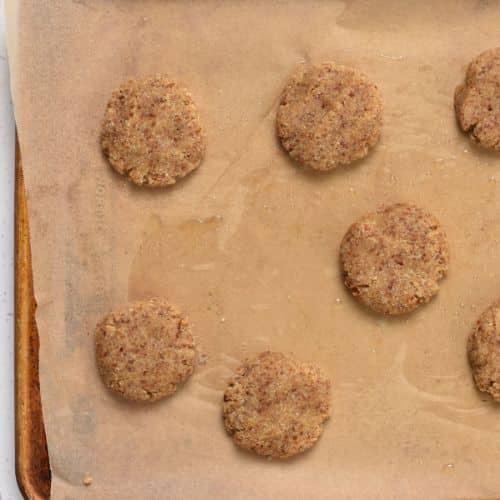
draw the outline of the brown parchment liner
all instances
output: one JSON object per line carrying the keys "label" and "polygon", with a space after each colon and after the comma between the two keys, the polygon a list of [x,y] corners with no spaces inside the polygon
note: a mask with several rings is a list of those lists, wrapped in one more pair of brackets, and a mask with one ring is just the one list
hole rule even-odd
{"label": "brown parchment liner", "polygon": [[[171,1],[93,0],[7,2],[12,89],[27,186],[40,343],[40,371],[45,420],[53,477],[53,499],[266,498],[489,498],[500,496],[500,408],[474,389],[465,355],[465,340],[478,314],[500,295],[500,158],[477,148],[456,128],[452,105],[454,87],[463,80],[466,63],[483,50],[500,44],[500,3],[484,1],[356,2],[312,1]],[[443,223],[451,244],[450,272],[437,298],[414,314],[394,319],[373,315],[353,301],[342,285],[338,261],[338,246],[349,223],[380,204],[410,200],[432,211]],[[293,165],[276,140],[274,122],[278,98],[289,73],[299,62],[331,60],[359,68],[379,85],[385,105],[383,140],[366,160],[326,175],[308,174]],[[235,449],[221,422],[221,396],[227,380],[242,358],[268,348],[292,353],[319,366],[333,379],[333,414],[318,445],[299,458],[284,462],[263,460]],[[125,79],[162,72],[188,86],[201,111],[208,144],[206,159],[199,170],[172,188],[154,191],[136,188],[112,171],[100,153],[97,139],[108,95]],[[188,312],[208,360],[177,395],[158,404],[142,406],[120,401],[104,390],[94,364],[93,329],[97,320],[116,305],[152,296],[164,296]],[[81,484],[86,473],[94,477],[91,487]]]}

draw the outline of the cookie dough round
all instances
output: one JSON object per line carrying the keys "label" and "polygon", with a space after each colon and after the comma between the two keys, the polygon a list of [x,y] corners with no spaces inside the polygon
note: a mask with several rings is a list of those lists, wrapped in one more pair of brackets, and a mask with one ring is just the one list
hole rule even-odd
{"label": "cookie dough round", "polygon": [[224,393],[223,414],[226,429],[238,446],[263,456],[279,458],[287,458],[302,452],[313,446],[320,436],[323,429],[322,424],[330,417],[330,381],[323,376],[318,369],[308,364],[294,360],[276,352],[263,352],[253,359],[245,361]]}
{"label": "cookie dough round", "polygon": [[186,381],[193,373],[197,359],[197,351],[188,321],[185,316],[173,306],[156,299],[133,303],[115,312],[111,312],[97,324],[95,336],[96,359],[99,372],[106,386],[126,399],[152,402],[174,393],[179,385]]}
{"label": "cookie dough round", "polygon": [[500,151],[500,46],[482,53],[470,63],[467,71],[465,84],[459,85],[455,92],[455,109],[458,122],[463,131],[467,132],[475,143],[494,151]]}
{"label": "cookie dough round", "polygon": [[389,206],[380,208],[377,212],[366,215],[351,226],[344,237],[340,249],[340,256],[344,274],[344,283],[353,295],[376,312],[391,315],[406,313],[429,301],[438,291],[438,283],[444,276],[448,268],[449,252],[446,236],[439,222],[430,214],[415,206],[404,203],[399,203]]}
{"label": "cookie dough round", "polygon": [[277,114],[277,131],[284,149],[300,164],[319,171],[327,171],[365,157],[380,138],[382,122],[382,104],[378,89],[367,77],[355,69],[331,63],[324,63],[315,65],[301,65],[291,77],[282,94]]}
{"label": "cookie dough round", "polygon": [[203,159],[205,148],[205,143],[197,109],[190,94],[175,82],[163,76],[157,76],[140,81],[132,80],[125,83],[113,93],[107,107],[102,128],[101,141],[102,150],[115,170],[136,184],[143,186],[158,187],[171,185],[197,168]]}
{"label": "cookie dough round", "polygon": [[483,392],[489,393],[495,401],[500,402],[500,299],[494,303],[481,315],[476,324],[468,339],[467,349],[469,362],[472,370],[473,378],[478,389]]}

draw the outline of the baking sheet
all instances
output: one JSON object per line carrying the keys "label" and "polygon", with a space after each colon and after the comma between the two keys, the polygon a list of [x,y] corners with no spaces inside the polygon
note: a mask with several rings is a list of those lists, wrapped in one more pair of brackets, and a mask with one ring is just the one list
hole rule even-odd
{"label": "baking sheet", "polygon": [[[399,2],[263,1],[14,0],[7,2],[12,90],[27,185],[40,342],[40,378],[48,443],[53,475],[52,498],[361,498],[488,498],[500,496],[500,408],[475,391],[465,357],[465,339],[478,314],[498,295],[500,236],[496,231],[500,204],[499,158],[473,147],[456,128],[452,107],[453,89],[462,80],[467,62],[482,50],[498,45],[500,37],[500,3],[484,1]],[[446,227],[452,251],[450,272],[436,300],[410,316],[393,319],[373,315],[355,303],[342,287],[337,255],[339,243],[350,222],[380,204],[411,200],[431,210]],[[380,86],[385,107],[383,139],[372,155],[361,163],[326,175],[311,175],[296,168],[279,148],[274,131],[275,110],[281,89],[296,63],[333,60],[360,68]],[[286,351],[319,365],[333,380],[333,414],[318,445],[302,456],[286,462],[262,460],[236,449],[224,431],[220,415],[222,390],[240,359],[267,348]],[[97,146],[100,124],[109,95],[123,80],[163,71],[188,86],[198,104],[207,135],[208,151],[201,169],[171,189],[156,191],[134,188],[108,167]],[[143,406],[125,403],[108,394],[98,378],[93,357],[93,326],[104,313],[122,303],[151,296],[165,296],[188,312],[208,360],[177,395],[159,404]],[[81,483],[87,473],[94,478],[90,488]]]}

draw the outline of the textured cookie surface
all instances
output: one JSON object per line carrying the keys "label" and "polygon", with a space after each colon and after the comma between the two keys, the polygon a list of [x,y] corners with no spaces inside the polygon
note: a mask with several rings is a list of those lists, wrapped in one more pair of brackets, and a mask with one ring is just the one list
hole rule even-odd
{"label": "textured cookie surface", "polygon": [[133,400],[154,401],[174,393],[179,385],[188,379],[194,371],[197,358],[197,353],[188,321],[175,307],[156,299],[134,303],[120,310],[110,313],[97,324],[95,336],[96,360],[100,374],[105,384],[111,389],[125,398]]}
{"label": "textured cookie surface", "polygon": [[190,94],[173,81],[161,76],[158,76],[141,81],[129,80],[113,93],[106,110],[101,135],[101,145],[103,152],[115,170],[124,175],[137,185],[156,187],[171,185],[198,167],[203,159],[205,148],[204,139],[197,110]]}
{"label": "textured cookie surface", "polygon": [[467,71],[465,84],[459,85],[455,92],[455,108],[458,121],[462,129],[469,134],[472,140],[483,147],[500,152],[500,46],[482,53],[470,63]]}
{"label": "textured cookie surface", "polygon": [[325,63],[311,66],[301,65],[291,77],[282,94],[277,114],[277,131],[284,149],[299,163],[316,170],[327,171],[365,157],[369,151],[378,141],[381,133],[382,117],[382,104],[378,89],[361,73],[354,69],[332,63]]}
{"label": "textured cookie surface", "polygon": [[311,447],[318,439],[322,432],[322,424],[330,417],[330,382],[314,367],[287,357],[280,353],[272,352],[263,352],[255,358],[247,361],[239,368],[237,376],[231,381],[224,394],[223,413],[226,429],[238,446],[264,456],[282,458],[293,456]]}
{"label": "textured cookie surface", "polygon": [[438,221],[431,215],[419,208],[411,205],[401,203],[382,208],[365,216],[351,226],[344,237],[340,249],[340,257],[343,268],[345,285],[361,302],[378,312],[391,315],[406,313],[427,302],[438,292],[438,283],[448,269],[449,253],[446,235]]}
{"label": "textured cookie surface", "polygon": [[481,315],[469,337],[467,346],[469,362],[471,367],[474,380],[477,387],[480,391],[489,393],[496,401],[500,402],[500,301],[497,301]]}

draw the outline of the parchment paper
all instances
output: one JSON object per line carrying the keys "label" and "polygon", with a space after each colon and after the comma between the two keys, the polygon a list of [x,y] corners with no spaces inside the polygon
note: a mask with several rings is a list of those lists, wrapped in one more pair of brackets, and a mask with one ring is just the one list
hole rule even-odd
{"label": "parchment paper", "polygon": [[[465,340],[478,314],[499,296],[500,216],[500,158],[477,149],[456,127],[452,105],[453,92],[472,56],[500,43],[500,3],[487,1],[248,1],[21,0],[8,2],[12,89],[28,193],[35,286],[41,342],[40,361],[42,397],[53,478],[54,499],[273,498],[488,498],[500,496],[500,408],[474,389],[466,359]],[[343,289],[338,262],[338,246],[349,224],[379,204],[408,200],[428,208],[441,220],[450,238],[451,266],[437,299],[413,314],[396,319],[382,318],[360,307]],[[282,87],[296,63],[331,60],[360,68],[380,86],[385,106],[383,139],[372,155],[355,166],[324,175],[307,174],[292,164],[275,139],[275,110]],[[209,146],[200,170],[173,188],[155,191],[135,188],[111,170],[100,153],[98,138],[104,109],[112,90],[127,78],[164,72],[188,86],[200,108]],[[333,379],[333,414],[318,445],[301,457],[285,462],[263,460],[236,449],[222,427],[221,394],[239,360],[265,349],[281,350],[317,364]],[[93,327],[103,314],[125,302],[152,296],[164,296],[188,312],[208,361],[176,396],[154,405],[133,405],[114,398],[101,384],[94,362]],[[94,477],[91,487],[81,484],[86,473]]]}

